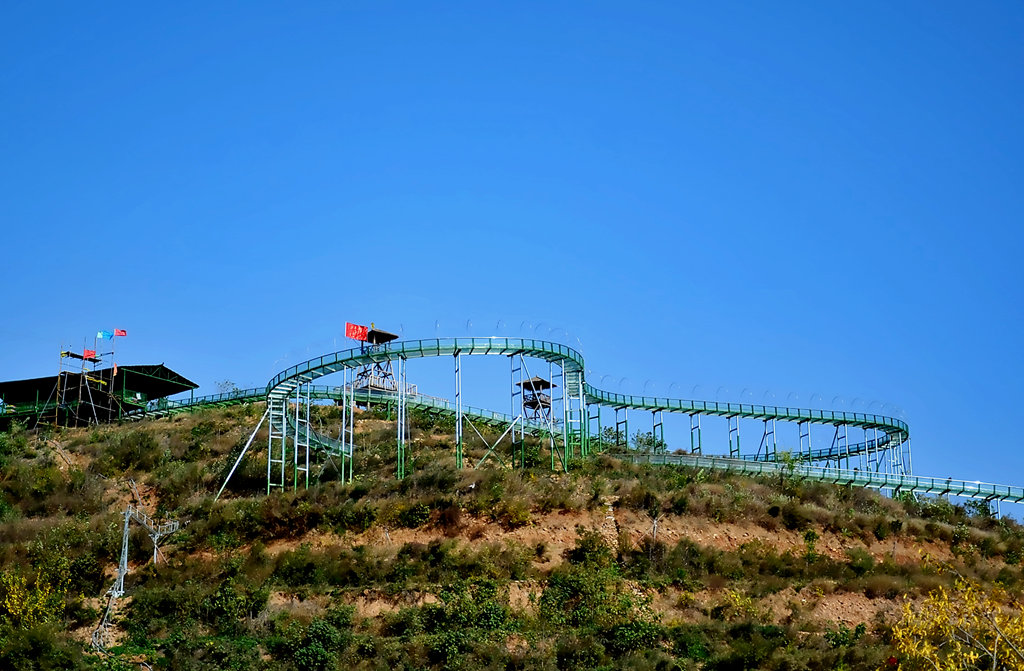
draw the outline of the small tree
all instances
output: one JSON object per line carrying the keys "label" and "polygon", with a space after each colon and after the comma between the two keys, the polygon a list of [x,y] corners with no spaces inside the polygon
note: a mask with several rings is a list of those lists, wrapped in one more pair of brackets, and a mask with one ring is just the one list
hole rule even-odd
{"label": "small tree", "polygon": [[643,452],[655,453],[664,452],[666,448],[666,443],[662,438],[658,437],[652,432],[645,432],[637,431],[632,438],[633,445],[636,450]]}
{"label": "small tree", "polygon": [[952,590],[941,587],[931,593],[921,605],[905,602],[901,620],[893,629],[893,640],[905,666],[900,668],[952,671],[964,669],[996,669],[1010,671],[1024,671],[1024,609],[1000,587],[986,591],[977,583],[958,574]]}
{"label": "small tree", "polygon": [[625,446],[626,442],[626,438],[623,431],[617,429],[612,427],[605,427],[599,436],[599,440],[601,447],[601,452],[621,445]]}
{"label": "small tree", "polygon": [[216,383],[217,390],[219,394],[227,394],[241,391],[237,385],[233,381],[226,379]]}

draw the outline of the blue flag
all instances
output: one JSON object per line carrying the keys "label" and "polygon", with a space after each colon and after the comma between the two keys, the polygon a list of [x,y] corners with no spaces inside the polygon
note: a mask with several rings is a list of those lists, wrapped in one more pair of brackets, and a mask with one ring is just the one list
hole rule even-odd
{"label": "blue flag", "polygon": [[96,337],[99,339],[112,339],[114,334],[110,331],[102,330],[103,331],[98,331]]}

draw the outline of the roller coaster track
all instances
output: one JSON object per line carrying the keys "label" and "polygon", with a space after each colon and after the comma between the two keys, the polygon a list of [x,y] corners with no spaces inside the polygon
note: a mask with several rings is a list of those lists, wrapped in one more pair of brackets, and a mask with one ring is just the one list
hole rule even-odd
{"label": "roller coaster track", "polygon": [[[264,387],[171,402],[138,416],[154,417],[197,408],[260,401],[285,405],[301,388],[305,397],[339,399],[343,389],[309,384],[321,377],[375,363],[443,356],[524,356],[561,366],[568,383],[564,395],[578,394],[579,408],[566,409],[566,422],[578,427],[580,444],[585,446],[589,406],[597,406],[619,410],[636,410],[796,423],[852,427],[882,433],[881,437],[839,448],[835,446],[787,456],[785,461],[774,460],[774,454],[723,457],[692,454],[629,454],[626,459],[660,465],[683,465],[695,468],[755,475],[783,475],[796,478],[902,492],[958,496],[972,499],[1024,502],[1024,488],[977,482],[816,466],[813,462],[835,460],[881,448],[895,449],[909,440],[909,429],[902,420],[875,414],[805,409],[780,406],[700,401],[620,394],[601,390],[586,382],[582,354],[562,344],[542,340],[515,338],[449,338],[392,342],[381,348],[357,348],[326,354],[282,371]],[[445,400],[410,395],[405,400],[408,407],[452,415],[457,410]],[[486,410],[463,407],[463,417],[497,426],[509,423],[513,418]],[[331,453],[337,450],[340,442],[306,427],[302,435],[315,448]],[[388,401],[389,394],[357,392],[356,401]],[[526,425],[529,434],[544,430],[540,425]]]}
{"label": "roller coaster track", "polygon": [[[172,400],[145,412],[128,415],[127,419],[134,420],[163,417],[204,408],[224,407],[266,401],[266,387],[260,387],[186,399]],[[833,460],[848,456],[855,456],[888,446],[890,442],[889,435],[876,440],[852,443],[840,452],[838,447],[818,448],[789,457],[798,461],[822,461]],[[456,410],[454,403],[444,399],[412,393],[407,400],[408,406],[417,410],[442,416],[454,417]],[[469,406],[463,406],[463,415],[478,424],[494,428],[507,426],[514,418],[507,414]],[[387,391],[359,389],[354,392],[354,398],[357,402],[367,404],[383,404],[396,402],[396,393]],[[339,386],[310,385],[308,395],[310,399],[340,401],[343,396],[343,388]],[[536,436],[544,435],[548,430],[546,425],[527,421],[525,425],[526,434]],[[747,454],[738,458],[747,461],[768,461],[767,457]],[[321,443],[322,447],[329,450],[333,445]]]}

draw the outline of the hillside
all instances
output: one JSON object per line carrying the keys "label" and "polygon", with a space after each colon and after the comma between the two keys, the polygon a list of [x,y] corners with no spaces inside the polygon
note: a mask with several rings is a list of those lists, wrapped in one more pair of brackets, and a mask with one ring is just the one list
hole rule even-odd
{"label": "hillside", "polygon": [[[682,468],[633,466],[606,455],[575,464],[568,475],[554,475],[541,463],[520,473],[491,462],[478,469],[455,470],[450,425],[416,414],[408,478],[394,479],[394,424],[379,414],[363,413],[357,423],[356,482],[344,486],[330,462],[310,489],[266,495],[266,439],[248,456],[219,502],[212,498],[263,409],[255,404],[118,426],[0,434],[0,660],[7,669],[139,668],[137,662],[173,669],[595,669],[854,669],[906,664],[893,646],[892,631],[906,601],[919,608],[934,589],[954,586],[954,573],[1017,599],[1023,587],[1024,527],[992,516],[985,505],[956,506],[942,499],[889,499],[870,491],[779,478],[756,480]],[[184,526],[162,543],[159,564],[152,564],[152,542],[137,524],[132,526],[125,596],[115,602],[107,637],[108,656],[93,654],[88,642],[106,607],[121,551],[124,510],[132,503],[153,517],[180,520]],[[314,423],[337,436],[338,408],[318,406]]]}

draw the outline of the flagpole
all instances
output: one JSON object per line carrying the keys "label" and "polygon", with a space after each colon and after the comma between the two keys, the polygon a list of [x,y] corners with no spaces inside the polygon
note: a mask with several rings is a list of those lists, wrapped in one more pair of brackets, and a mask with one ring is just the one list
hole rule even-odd
{"label": "flagpole", "polygon": [[113,404],[117,402],[119,418],[121,413],[120,407],[120,403],[115,400],[115,374],[116,368],[115,345],[116,338],[111,335],[111,362],[112,364],[110,386],[108,390],[109,396],[111,400],[110,417],[112,419]]}
{"label": "flagpole", "polygon": [[80,412],[82,399],[82,384],[85,380],[85,371],[86,361],[85,352],[87,348],[87,341],[83,337],[83,357],[78,389],[78,402],[75,409],[75,424],[77,427],[78,417],[78,413]]}
{"label": "flagpole", "polygon": [[[119,329],[114,328],[111,337],[112,344],[111,345],[112,370],[111,377],[111,394],[113,395],[115,388],[115,380],[117,372],[117,367],[115,355],[115,346],[118,335]],[[120,420],[124,399],[124,385],[123,383],[121,397],[118,402],[119,418]]]}

